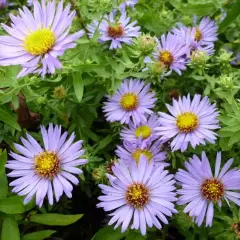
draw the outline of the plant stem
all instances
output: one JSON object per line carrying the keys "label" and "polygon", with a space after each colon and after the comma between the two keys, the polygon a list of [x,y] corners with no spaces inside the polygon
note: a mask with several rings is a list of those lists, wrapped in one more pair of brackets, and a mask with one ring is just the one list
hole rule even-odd
{"label": "plant stem", "polygon": [[89,39],[89,37],[87,33],[88,31],[84,23],[83,19],[79,10],[76,5],[76,1],[74,0],[70,0],[71,3],[76,12],[77,15],[80,21],[81,27],[85,30],[87,38]]}

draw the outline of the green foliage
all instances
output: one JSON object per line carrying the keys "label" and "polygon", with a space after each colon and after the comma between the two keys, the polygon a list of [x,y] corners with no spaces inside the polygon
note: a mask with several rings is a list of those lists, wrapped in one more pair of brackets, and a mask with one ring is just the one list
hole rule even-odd
{"label": "green foliage", "polygon": [[82,218],[83,214],[73,215],[68,215],[58,214],[48,213],[46,214],[41,214],[31,215],[29,219],[32,222],[38,223],[51,226],[64,226],[69,225],[77,221]]}
{"label": "green foliage", "polygon": [[12,217],[6,217],[4,220],[2,225],[1,240],[20,240],[20,234],[17,221]]}
{"label": "green foliage", "polygon": [[23,236],[22,240],[43,240],[49,237],[55,233],[57,231],[49,230],[42,230],[44,231],[40,231],[32,233],[27,234]]}

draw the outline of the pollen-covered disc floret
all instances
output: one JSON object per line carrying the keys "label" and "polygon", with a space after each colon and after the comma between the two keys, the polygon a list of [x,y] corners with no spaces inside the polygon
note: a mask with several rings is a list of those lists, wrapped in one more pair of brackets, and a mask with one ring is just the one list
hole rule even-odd
{"label": "pollen-covered disc floret", "polygon": [[128,127],[123,127],[123,128],[120,134],[122,139],[126,141],[130,142],[134,144],[141,143],[139,142],[146,143],[150,143],[158,138],[155,128],[159,126],[160,126],[157,115],[153,113],[153,114],[147,116],[147,121],[141,122],[140,123],[136,125],[131,121],[129,123]]}
{"label": "pollen-covered disc floret", "polygon": [[61,133],[61,126],[53,126],[51,123],[48,130],[42,126],[41,129],[41,134],[44,145],[43,149],[36,140],[31,135],[27,134],[27,139],[21,138],[22,144],[24,145],[15,144],[15,147],[19,154],[13,152],[9,153],[13,160],[9,160],[5,167],[14,170],[7,176],[16,178],[18,178],[9,184],[14,188],[11,190],[21,196],[26,196],[24,202],[26,204],[36,195],[36,205],[42,206],[45,197],[46,195],[51,206],[53,203],[53,195],[58,202],[63,192],[71,199],[72,195],[73,184],[77,185],[80,181],[73,174],[82,174],[82,170],[78,168],[79,166],[87,163],[87,160],[79,158],[85,153],[82,149],[82,141],[73,142],[75,137],[74,133],[67,139],[68,132]]}
{"label": "pollen-covered disc floret", "polygon": [[137,148],[133,151],[132,156],[132,158],[136,161],[137,165],[139,161],[141,155],[143,155],[147,158],[149,162],[152,160],[153,156],[151,150]]}
{"label": "pollen-covered disc floret", "polygon": [[115,24],[117,25],[109,26],[108,27],[108,36],[116,39],[117,38],[123,37],[124,33],[124,30],[121,24]]}
{"label": "pollen-covered disc floret", "polygon": [[50,29],[42,28],[31,33],[25,38],[24,45],[25,50],[29,53],[35,56],[40,55],[46,54],[47,53],[51,50],[54,45],[56,40],[54,32],[51,30]]}
{"label": "pollen-covered disc floret", "polygon": [[160,51],[159,60],[163,63],[165,64],[163,65],[170,66],[174,59],[172,53],[170,51],[164,50],[162,51]]}
{"label": "pollen-covered disc floret", "polygon": [[124,110],[129,111],[135,110],[137,108],[138,104],[138,96],[133,92],[131,93],[127,93],[122,96],[120,100],[120,104]]}
{"label": "pollen-covered disc floret", "polygon": [[4,66],[13,65],[22,65],[22,69],[18,76],[18,78],[26,75],[30,73],[35,73],[40,75],[43,77],[48,73],[54,74],[56,69],[61,69],[61,63],[58,59],[59,56],[63,55],[65,50],[76,47],[75,41],[85,34],[83,30],[79,31],[73,34],[69,34],[69,29],[75,16],[75,12],[70,12],[70,5],[63,7],[63,0],[61,0],[57,5],[55,1],[48,1],[42,0],[41,4],[37,1],[33,1],[33,14],[26,6],[20,11],[20,15],[16,16],[10,14],[11,24],[11,28],[2,23],[3,28],[10,36],[0,36],[0,65]]}
{"label": "pollen-covered disc floret", "polygon": [[181,149],[182,152],[186,150],[189,143],[194,149],[197,145],[201,144],[206,145],[206,140],[211,143],[215,143],[216,138],[217,134],[212,130],[220,128],[219,124],[218,126],[219,121],[217,118],[219,114],[216,108],[216,104],[211,104],[207,96],[201,99],[201,95],[196,94],[191,102],[190,95],[186,97],[179,97],[179,101],[173,99],[173,106],[166,104],[170,114],[159,112],[159,122],[161,126],[155,128],[157,135],[161,136],[160,139],[165,142],[173,138],[171,143],[171,147],[172,151],[176,150]]}
{"label": "pollen-covered disc floret", "polygon": [[222,183],[217,179],[207,179],[202,183],[201,187],[201,191],[203,198],[207,199],[208,200],[217,201],[221,199],[223,197],[224,193],[224,187]]}
{"label": "pollen-covered disc floret", "polygon": [[125,79],[116,92],[112,96],[108,96],[108,101],[104,103],[103,111],[105,112],[107,120],[111,122],[118,121],[123,124],[124,123],[128,123],[131,121],[136,125],[142,122],[147,122],[146,114],[151,114],[152,112],[151,108],[153,108],[157,99],[155,97],[155,93],[150,90],[150,84],[145,85],[144,82],[136,79]]}
{"label": "pollen-covered disc floret", "polygon": [[161,62],[166,67],[167,71],[165,74],[166,76],[171,74],[174,70],[177,74],[181,75],[181,71],[186,69],[186,58],[189,53],[189,47],[185,45],[184,41],[180,38],[171,33],[166,34],[168,35],[163,34],[157,46],[157,51],[153,53],[153,55],[156,60]]}
{"label": "pollen-covered disc floret", "polygon": [[149,163],[147,159],[142,155],[137,165],[134,161],[131,165],[127,165],[122,161],[113,165],[112,170],[112,175],[107,174],[110,184],[110,186],[100,184],[99,187],[101,188],[103,195],[99,197],[100,202],[96,207],[101,207],[107,212],[111,211],[110,215],[111,219],[108,224],[111,225],[116,223],[115,228],[116,228],[122,225],[122,232],[125,232],[131,224],[131,229],[139,229],[144,236],[147,230],[147,226],[151,228],[154,226],[161,230],[162,226],[160,221],[167,225],[168,223],[166,216],[172,216],[173,213],[177,213],[174,206],[173,202],[177,200],[175,190],[175,185],[174,176],[169,174],[167,170],[165,170],[163,165],[156,167],[153,162]]}
{"label": "pollen-covered disc floret", "polygon": [[181,132],[185,132],[186,133],[194,131],[198,126],[199,120],[198,122],[198,118],[195,113],[191,112],[186,112],[177,116],[176,123],[177,126]]}
{"label": "pollen-covered disc floret", "polygon": [[126,200],[128,204],[133,206],[135,208],[140,210],[141,209],[148,203],[149,199],[149,192],[147,187],[143,184],[133,183],[135,184],[130,185],[127,189],[126,196]]}
{"label": "pollen-covered disc floret", "polygon": [[212,226],[212,222],[214,214],[214,204],[218,204],[220,208],[222,205],[222,200],[226,200],[228,205],[231,200],[239,206],[240,204],[240,194],[237,192],[235,192],[240,190],[240,173],[238,169],[230,169],[234,159],[229,159],[224,165],[221,170],[221,152],[217,153],[215,164],[215,170],[213,175],[210,164],[205,152],[202,152],[202,156],[200,160],[196,155],[189,159],[189,162],[185,161],[185,166],[186,170],[179,169],[175,177],[181,187],[178,191],[180,195],[179,199],[178,204],[185,205],[184,212],[189,214],[200,227],[205,219],[206,223],[206,226]]}
{"label": "pollen-covered disc floret", "polygon": [[104,19],[99,23],[98,21],[94,21],[89,25],[87,27],[89,34],[90,38],[92,38],[97,30],[101,33],[100,34],[99,41],[103,43],[103,42],[107,42],[110,41],[111,43],[109,48],[111,49],[122,48],[122,43],[128,44],[128,45],[132,43],[134,39],[135,38],[139,36],[141,34],[139,26],[136,26],[137,22],[135,21],[130,23],[130,18],[126,16],[126,12],[125,10],[121,12],[121,15],[119,19],[116,15],[116,11],[110,13],[109,15],[105,15]]}
{"label": "pollen-covered disc floret", "polygon": [[56,153],[48,151],[44,151],[46,152],[42,152],[34,157],[36,173],[40,176],[45,178],[52,179],[55,177],[60,170],[60,162]]}
{"label": "pollen-covered disc floret", "polygon": [[125,163],[129,165],[133,162],[139,163],[139,160],[142,154],[149,162],[154,162],[155,165],[162,165],[166,166],[170,165],[163,161],[166,160],[166,152],[165,152],[161,150],[162,146],[162,142],[158,140],[153,142],[152,141],[146,142],[140,142],[136,144],[127,141],[123,141],[123,145],[122,146],[118,145],[117,147],[116,154],[121,160],[125,161]]}

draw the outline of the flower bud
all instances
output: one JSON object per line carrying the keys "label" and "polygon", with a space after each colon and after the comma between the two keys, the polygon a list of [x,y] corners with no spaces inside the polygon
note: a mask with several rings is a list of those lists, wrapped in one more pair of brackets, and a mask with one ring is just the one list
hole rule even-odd
{"label": "flower bud", "polygon": [[60,86],[54,88],[54,89],[53,93],[55,98],[60,99],[62,99],[66,97],[66,91],[64,87],[65,86],[60,85]]}
{"label": "flower bud", "polygon": [[206,52],[205,51],[197,50],[198,51],[193,51],[190,57],[191,59],[191,63],[195,64],[199,64],[204,65],[208,59],[208,56]]}
{"label": "flower bud", "polygon": [[142,55],[146,56],[152,53],[157,44],[154,38],[155,37],[152,37],[148,34],[144,34],[140,36],[139,36],[135,43],[136,45],[138,50],[140,51]]}
{"label": "flower bud", "polygon": [[106,175],[106,171],[104,166],[100,166],[100,167],[94,169],[92,173],[92,176],[94,180],[98,183],[103,182],[106,178],[105,173]]}

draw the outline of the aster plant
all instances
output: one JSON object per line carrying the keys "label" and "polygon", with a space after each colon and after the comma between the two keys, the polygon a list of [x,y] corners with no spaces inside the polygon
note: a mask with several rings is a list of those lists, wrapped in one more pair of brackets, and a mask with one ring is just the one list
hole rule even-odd
{"label": "aster plant", "polygon": [[41,134],[44,145],[43,149],[40,145],[32,136],[27,133],[27,139],[21,138],[22,144],[13,144],[18,152],[18,153],[11,152],[10,155],[12,159],[8,160],[6,167],[12,170],[14,170],[7,175],[10,177],[18,178],[9,184],[14,188],[11,190],[21,196],[26,196],[23,203],[26,204],[36,195],[36,204],[40,207],[42,206],[44,199],[47,196],[49,204],[53,204],[55,196],[57,203],[64,192],[68,198],[72,198],[72,192],[73,188],[72,184],[76,185],[80,182],[73,174],[82,174],[82,170],[76,167],[86,164],[88,160],[80,158],[84,152],[82,148],[82,141],[73,142],[75,137],[74,133],[67,139],[68,132],[61,133],[61,126],[54,126],[50,123],[48,130],[43,126],[41,128]]}
{"label": "aster plant", "polygon": [[171,217],[173,213],[177,213],[173,202],[177,200],[175,190],[173,175],[168,173],[168,171],[164,170],[162,166],[155,168],[153,162],[149,163],[147,159],[143,156],[141,156],[138,164],[134,163],[128,168],[123,162],[117,163],[112,167],[113,175],[107,175],[111,186],[104,185],[100,184],[99,186],[102,190],[103,195],[99,197],[100,203],[96,206],[103,208],[105,211],[110,212],[111,219],[108,224],[111,225],[115,223],[115,229],[122,224],[121,231],[125,232],[130,224],[132,229],[139,229],[142,235],[145,235],[147,226],[151,228],[154,226],[159,229],[163,228],[160,221],[167,225],[168,223],[166,216]]}
{"label": "aster plant", "polygon": [[113,49],[122,48],[122,43],[130,45],[133,42],[134,38],[138,37],[141,34],[139,26],[136,26],[137,22],[138,21],[134,21],[130,23],[130,19],[125,11],[122,11],[119,19],[116,19],[116,11],[115,11],[108,14],[110,15],[105,15],[104,19],[99,23],[99,22],[95,20],[92,24],[88,25],[87,30],[88,28],[90,38],[92,38],[95,32],[99,30],[100,34],[99,41],[102,43],[110,41],[111,43],[109,49]]}
{"label": "aster plant", "polygon": [[122,83],[117,91],[111,96],[107,95],[108,101],[104,103],[103,112],[105,112],[106,119],[111,122],[120,121],[121,124],[125,123],[128,124],[131,119],[134,125],[138,124],[141,122],[146,122],[147,119],[145,114],[149,114],[153,113],[151,109],[155,106],[156,99],[154,91],[150,91],[150,84],[145,85],[144,82],[136,79],[125,79]]}
{"label": "aster plant", "polygon": [[202,152],[201,160],[195,155],[189,159],[189,162],[185,162],[185,166],[186,170],[179,169],[175,177],[181,187],[178,191],[180,195],[178,202],[179,205],[187,204],[184,210],[184,212],[189,214],[200,227],[205,219],[206,221],[206,225],[211,227],[214,215],[214,204],[218,204],[220,208],[222,205],[222,201],[225,200],[230,207],[229,200],[240,206],[240,193],[238,192],[240,189],[240,173],[237,168],[229,169],[233,163],[233,159],[229,159],[224,165],[221,170],[221,152],[217,153],[215,165],[215,170],[213,175],[209,161],[205,153],[206,152]]}
{"label": "aster plant", "polygon": [[194,148],[200,144],[206,145],[206,140],[211,143],[215,143],[216,138],[217,134],[212,130],[220,128],[219,123],[218,117],[219,113],[216,108],[216,104],[210,104],[208,97],[201,98],[203,97],[199,94],[195,94],[191,102],[189,93],[187,97],[179,97],[178,101],[173,98],[173,105],[165,104],[171,115],[163,112],[159,112],[159,121],[161,126],[156,128],[161,141],[167,141],[173,138],[171,142],[171,147],[172,151],[175,151],[181,149],[182,152],[186,150],[189,144]]}
{"label": "aster plant", "polygon": [[10,14],[11,22],[11,28],[4,24],[2,24],[3,29],[10,35],[6,36],[0,36],[0,66],[21,65],[22,69],[17,77],[19,78],[31,73],[35,73],[40,75],[43,77],[48,73],[54,74],[56,70],[62,67],[61,63],[58,59],[58,57],[64,54],[64,51],[70,48],[74,48],[76,45],[75,41],[84,35],[84,31],[82,30],[69,35],[69,31],[76,11],[70,12],[70,5],[63,9],[63,1],[60,1],[57,5],[55,1],[48,1],[42,0],[41,4],[37,1],[33,1],[33,13],[26,7],[19,11],[20,16],[14,16]]}

